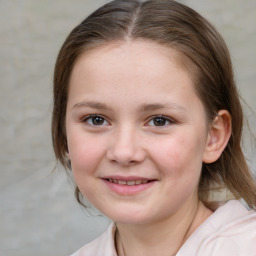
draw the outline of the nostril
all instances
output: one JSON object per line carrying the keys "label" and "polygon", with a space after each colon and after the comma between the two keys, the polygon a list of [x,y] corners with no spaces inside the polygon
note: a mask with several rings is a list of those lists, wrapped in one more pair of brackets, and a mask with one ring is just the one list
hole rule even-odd
{"label": "nostril", "polygon": [[135,160],[130,161],[128,160],[129,161],[121,160],[112,160],[110,161],[114,164],[117,164],[127,166],[131,166],[135,165],[139,163],[139,161],[135,161]]}
{"label": "nostril", "polygon": [[133,139],[132,136],[127,136],[129,135],[125,134],[124,133],[122,137],[120,133],[120,136],[116,136],[114,141],[113,139],[112,144],[110,144],[106,154],[108,160],[114,163],[127,166],[136,164],[143,161],[145,158],[145,153],[144,151],[138,142]]}

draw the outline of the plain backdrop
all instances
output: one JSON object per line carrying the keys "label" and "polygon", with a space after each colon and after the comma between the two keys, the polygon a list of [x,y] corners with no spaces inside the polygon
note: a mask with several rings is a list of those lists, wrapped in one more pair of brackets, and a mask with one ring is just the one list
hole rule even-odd
{"label": "plain backdrop", "polygon": [[[58,168],[53,172],[55,164],[51,143],[50,130],[50,125],[52,102],[52,80],[54,64],[58,51],[65,38],[72,28],[84,19],[88,14],[107,1],[97,0],[0,0],[0,148],[0,255],[9,256],[56,256],[69,255],[84,244],[98,236],[108,225],[108,220],[94,212],[89,213],[85,211],[76,203],[73,193],[73,184],[67,178],[62,168]],[[253,132],[256,133],[256,84],[256,0],[185,0],[180,2],[187,4],[197,10],[214,24],[224,37],[231,51],[236,77],[240,92],[250,107],[245,109]],[[246,139],[245,146],[250,165],[255,172],[255,138]]]}

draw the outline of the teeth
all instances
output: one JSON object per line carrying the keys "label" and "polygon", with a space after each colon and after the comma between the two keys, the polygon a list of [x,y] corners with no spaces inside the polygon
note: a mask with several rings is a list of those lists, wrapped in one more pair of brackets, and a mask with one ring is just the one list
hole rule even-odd
{"label": "teeth", "polygon": [[134,185],[135,185],[135,181],[127,181],[127,185],[131,186]]}
{"label": "teeth", "polygon": [[126,181],[118,180],[118,182],[117,180],[118,184],[123,185],[127,184]]}
{"label": "teeth", "polygon": [[122,185],[126,185],[131,186],[136,185],[145,184],[149,182],[148,180],[139,180],[131,181],[117,180],[109,179],[109,182]]}

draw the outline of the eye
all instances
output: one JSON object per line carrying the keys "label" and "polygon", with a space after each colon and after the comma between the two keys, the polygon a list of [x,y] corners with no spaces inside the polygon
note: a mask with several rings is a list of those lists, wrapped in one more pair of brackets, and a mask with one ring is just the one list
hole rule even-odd
{"label": "eye", "polygon": [[174,123],[175,122],[171,119],[167,117],[160,115],[158,116],[156,116],[151,119],[150,120],[147,124],[147,125],[152,126],[166,126],[172,124],[170,123]]}
{"label": "eye", "polygon": [[95,126],[101,126],[110,124],[101,116],[97,115],[91,115],[83,119],[83,122],[87,123],[88,125]]}

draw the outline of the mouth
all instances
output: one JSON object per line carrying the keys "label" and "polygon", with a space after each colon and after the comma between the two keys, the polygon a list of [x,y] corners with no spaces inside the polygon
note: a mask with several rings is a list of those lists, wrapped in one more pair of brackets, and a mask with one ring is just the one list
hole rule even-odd
{"label": "mouth", "polygon": [[109,189],[113,192],[119,195],[124,196],[134,196],[147,190],[153,186],[154,186],[157,180],[153,179],[149,179],[144,177],[137,177],[133,176],[127,177],[115,176],[111,176],[113,177],[104,177],[103,180]]}
{"label": "mouth", "polygon": [[110,179],[104,179],[107,181],[111,183],[122,185],[132,186],[137,185],[145,184],[154,181],[152,180],[128,180],[130,181],[126,180],[128,181],[124,180],[114,179],[108,178]]}

